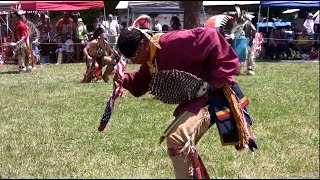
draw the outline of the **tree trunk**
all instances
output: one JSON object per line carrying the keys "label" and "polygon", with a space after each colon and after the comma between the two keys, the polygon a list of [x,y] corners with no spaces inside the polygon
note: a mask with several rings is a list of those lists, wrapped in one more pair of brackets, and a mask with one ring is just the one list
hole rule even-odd
{"label": "tree trunk", "polygon": [[204,1],[180,1],[180,7],[184,9],[184,24],[183,29],[191,29],[199,26],[200,24],[200,10],[202,6],[202,2]]}

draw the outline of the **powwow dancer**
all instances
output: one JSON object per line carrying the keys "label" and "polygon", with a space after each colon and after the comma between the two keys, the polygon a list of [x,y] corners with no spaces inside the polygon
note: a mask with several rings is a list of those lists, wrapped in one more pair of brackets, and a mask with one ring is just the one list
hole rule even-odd
{"label": "powwow dancer", "polygon": [[24,15],[23,17],[24,23],[25,23],[28,29],[29,38],[27,39],[28,49],[29,47],[28,52],[30,52],[31,60],[30,64],[31,62],[32,69],[36,69],[36,65],[38,62],[40,58],[41,57],[36,56],[33,51],[33,50],[35,46],[37,50],[38,48],[40,36],[40,32],[34,23],[32,23],[29,19],[28,21]]}
{"label": "powwow dancer", "polygon": [[[80,83],[88,83],[92,81],[94,79],[99,80],[103,79],[106,83],[108,80],[108,76],[112,74],[111,73],[113,70],[115,64],[116,66],[115,56],[117,56],[115,51],[114,51],[110,45],[106,40],[106,34],[102,33],[97,39],[93,39],[93,40],[89,42],[83,50],[84,55],[87,59],[86,64],[86,72],[83,79]],[[102,68],[106,65],[107,65],[106,69],[103,75],[102,74]]]}
{"label": "powwow dancer", "polygon": [[[254,16],[249,14],[245,11],[243,11],[244,15],[245,22],[243,25],[243,29],[245,33],[245,37],[249,39],[249,43],[246,48],[246,58],[244,64],[245,69],[245,73],[248,75],[253,75],[254,73],[255,62],[256,52],[256,47],[253,47],[257,45],[258,44],[253,44],[254,40],[257,41],[256,37],[257,31],[255,27],[252,23],[251,21]],[[254,42],[257,43],[259,42]]]}
{"label": "powwow dancer", "polygon": [[[222,35],[212,28],[196,28],[188,30],[175,31],[164,34],[156,34],[151,36],[140,29],[134,27],[130,27],[121,32],[118,41],[118,46],[121,54],[135,64],[142,64],[138,71],[130,73],[124,73],[123,76],[114,76],[114,81],[120,84],[132,94],[136,97],[142,96],[150,90],[158,99],[166,103],[178,103],[179,104],[173,114],[175,119],[172,123],[165,131],[159,141],[167,139],[168,154],[172,162],[176,178],[186,179],[191,178],[209,178],[208,174],[205,167],[202,162],[196,146],[203,134],[216,122],[221,138],[222,145],[234,145],[237,150],[241,150],[247,147],[252,151],[257,147],[254,136],[251,129],[252,121],[246,108],[249,102],[240,89],[233,76],[240,72],[239,61],[234,51]],[[176,97],[180,97],[184,91],[187,98],[181,97],[181,102],[177,101]],[[199,92],[194,91],[193,84],[199,89]],[[184,88],[187,84],[191,84],[188,90]],[[174,89],[175,94],[170,94],[170,89]],[[190,96],[190,90],[194,95]],[[179,49],[181,53],[177,53]]]}
{"label": "powwow dancer", "polygon": [[251,19],[255,17],[254,16],[249,14],[248,12],[244,10],[240,11],[240,7],[236,6],[235,7],[235,13],[228,15],[221,14],[212,16],[207,20],[205,22],[205,27],[212,27],[218,29],[221,34],[227,39],[229,43],[236,38],[248,38],[249,42],[249,44],[245,47],[246,49],[246,56],[245,61],[243,64],[245,68],[245,73],[249,75],[253,75],[254,73],[254,69],[255,65],[254,60],[256,56],[256,49],[254,49],[253,45],[253,41],[255,37],[256,32],[256,28],[254,26],[251,22]]}
{"label": "powwow dancer", "polygon": [[248,51],[246,59],[244,63],[245,71],[248,75],[253,75],[254,73],[255,67],[257,66],[255,62],[256,59],[261,51],[263,41],[263,37],[262,33],[255,33],[254,40],[253,38],[252,44],[248,49]]}
{"label": "powwow dancer", "polygon": [[31,50],[28,40],[29,36],[28,28],[24,22],[22,16],[23,13],[24,15],[24,12],[20,10],[15,10],[15,11],[11,13],[12,24],[13,28],[13,36],[15,43],[17,55],[18,60],[19,72],[31,71],[32,70],[31,59],[31,54],[30,50]]}

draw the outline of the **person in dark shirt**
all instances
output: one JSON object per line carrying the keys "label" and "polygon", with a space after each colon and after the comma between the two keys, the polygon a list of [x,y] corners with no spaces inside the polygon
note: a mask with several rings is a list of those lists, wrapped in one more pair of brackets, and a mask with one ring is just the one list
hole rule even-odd
{"label": "person in dark shirt", "polygon": [[284,51],[288,59],[292,59],[292,56],[291,51],[289,48],[289,46],[286,38],[285,35],[284,31],[279,27],[275,27],[271,33],[270,34],[270,46],[273,56],[275,53],[275,56],[276,60],[280,60],[281,56],[281,55]]}
{"label": "person in dark shirt", "polygon": [[173,16],[171,19],[171,26],[170,30],[172,31],[177,30],[181,30],[182,28],[182,26],[178,17],[177,16]]}

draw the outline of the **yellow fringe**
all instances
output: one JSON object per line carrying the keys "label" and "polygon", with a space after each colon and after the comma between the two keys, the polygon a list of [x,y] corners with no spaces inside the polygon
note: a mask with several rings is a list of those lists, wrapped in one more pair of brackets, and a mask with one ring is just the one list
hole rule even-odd
{"label": "yellow fringe", "polygon": [[230,109],[235,119],[236,124],[238,133],[239,141],[239,146],[241,149],[245,148],[245,145],[248,144],[248,141],[246,133],[245,125],[244,123],[245,119],[243,118],[241,110],[239,106],[240,106],[240,103],[239,103],[235,94],[227,83],[225,83],[223,87],[223,92],[230,105]]}
{"label": "yellow fringe", "polygon": [[[151,74],[157,74],[158,72],[158,70],[156,66],[155,67],[153,63],[154,57],[157,49],[157,45],[156,47],[152,42],[149,42],[150,51],[149,58],[147,62],[147,63],[149,67],[149,71],[150,69]],[[154,35],[153,35],[152,39],[158,43],[160,38],[164,33],[158,33]]]}

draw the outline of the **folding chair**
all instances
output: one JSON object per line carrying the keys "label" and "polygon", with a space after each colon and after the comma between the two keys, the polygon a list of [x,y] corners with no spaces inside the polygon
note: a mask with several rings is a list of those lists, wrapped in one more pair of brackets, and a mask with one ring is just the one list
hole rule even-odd
{"label": "folding chair", "polygon": [[71,60],[71,62],[75,62],[75,59],[77,54],[76,50],[76,46],[71,39],[68,39],[65,44],[66,44],[64,53],[66,57],[66,59],[65,63],[69,63]]}

